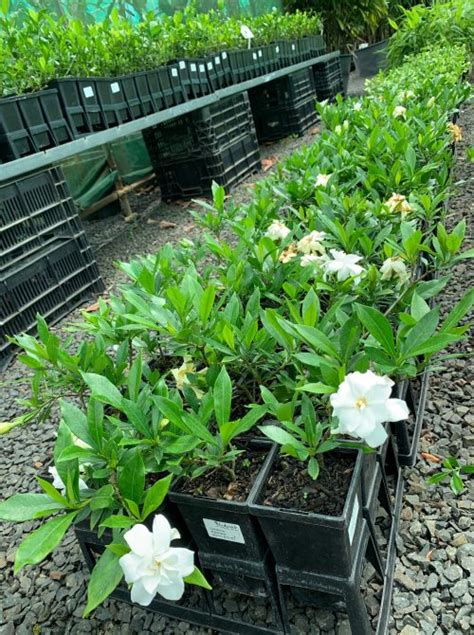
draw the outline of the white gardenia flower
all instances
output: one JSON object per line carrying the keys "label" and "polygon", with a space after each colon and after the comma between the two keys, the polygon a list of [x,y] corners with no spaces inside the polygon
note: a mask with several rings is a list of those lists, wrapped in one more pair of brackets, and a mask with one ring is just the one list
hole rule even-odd
{"label": "white gardenia flower", "polygon": [[361,439],[368,445],[373,448],[380,446],[388,438],[382,423],[400,421],[408,418],[409,410],[405,401],[391,397],[391,392],[394,382],[386,376],[378,376],[370,370],[364,373],[355,372],[348,374],[340,385],[337,392],[331,395],[330,402],[333,409],[333,414],[338,420],[338,427],[332,433],[346,434]]}
{"label": "white gardenia flower", "polygon": [[168,600],[177,601],[182,597],[185,589],[184,579],[194,571],[194,552],[185,548],[170,547],[170,542],[180,537],[179,532],[171,527],[166,517],[160,514],[154,516],[152,533],[144,524],[137,524],[123,535],[131,551],[119,559],[119,563],[124,573],[126,582],[132,585],[131,594],[131,600],[143,606],[149,606],[157,593]]}
{"label": "white gardenia flower", "polygon": [[321,255],[325,253],[325,249],[321,242],[327,235],[325,232],[313,231],[298,241],[297,246],[299,252],[306,254],[317,253]]}
{"label": "white gardenia flower", "polygon": [[409,280],[410,276],[406,266],[404,262],[400,258],[395,257],[389,258],[384,261],[380,269],[382,276],[382,280],[390,280],[394,278],[398,279],[400,283],[404,283]]}
{"label": "white gardenia flower", "polygon": [[316,187],[323,186],[321,187],[326,187],[332,175],[333,174],[327,174],[319,173],[317,177],[315,183]]}
{"label": "white gardenia flower", "polygon": [[354,111],[361,111],[363,107],[362,104],[362,102],[358,101],[354,103],[353,108]]}
{"label": "white gardenia flower", "polygon": [[394,108],[393,115],[395,118],[399,118],[407,116],[406,115],[407,109],[403,106],[399,105]]}
{"label": "white gardenia flower", "polygon": [[318,267],[323,267],[325,263],[330,259],[325,255],[319,256],[312,254],[307,254],[302,257],[300,261],[300,265],[305,268],[312,266]]}
{"label": "white gardenia flower", "polygon": [[282,240],[286,238],[291,230],[278,220],[274,220],[268,228],[265,235],[271,239],[275,241],[276,240]]}
{"label": "white gardenia flower", "polygon": [[[55,465],[48,468],[49,475],[53,476],[53,481],[52,485],[58,490],[63,493],[67,492],[66,491],[66,486],[60,476]],[[79,478],[79,490],[89,489],[87,485],[83,479]]]}
{"label": "white gardenia flower", "polygon": [[415,97],[415,93],[411,90],[405,90],[407,91],[402,91],[399,96],[400,99],[404,101],[405,100]]}
{"label": "white gardenia flower", "polygon": [[175,381],[177,389],[182,391],[185,385],[191,385],[191,387],[198,398],[202,397],[204,393],[198,388],[192,385],[191,384],[188,377],[189,374],[196,374],[206,372],[208,368],[205,368],[197,372],[196,367],[190,356],[185,356],[183,359],[183,364],[178,368],[172,369],[171,373]]}
{"label": "white gardenia flower", "polygon": [[353,254],[346,254],[345,252],[332,249],[330,251],[332,258],[325,265],[325,271],[328,273],[337,273],[337,281],[343,281],[351,277],[359,278],[365,269],[357,264],[363,257]]}

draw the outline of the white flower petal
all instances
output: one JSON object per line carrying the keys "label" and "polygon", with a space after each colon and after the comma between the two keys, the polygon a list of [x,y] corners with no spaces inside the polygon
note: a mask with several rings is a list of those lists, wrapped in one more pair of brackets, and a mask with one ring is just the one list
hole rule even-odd
{"label": "white flower petal", "polygon": [[383,444],[386,440],[388,436],[382,424],[378,423],[375,427],[373,427],[372,431],[364,436],[364,440],[370,448],[374,448],[378,447]]}
{"label": "white flower petal", "polygon": [[393,398],[388,400],[386,404],[385,404],[387,415],[386,421],[390,422],[394,422],[404,420],[410,416],[410,412],[406,402],[400,399]]}
{"label": "white flower petal", "polygon": [[148,562],[141,557],[131,551],[130,553],[126,554],[119,559],[120,568],[121,567],[125,577],[125,579],[128,584],[133,583],[140,579],[143,575],[144,568]]}
{"label": "white flower petal", "polygon": [[191,574],[194,570],[194,552],[188,549],[184,548],[170,548],[170,553],[172,550],[173,555],[177,557],[176,567],[179,568],[179,571],[182,577],[186,577]]}
{"label": "white flower petal", "polygon": [[168,600],[173,601],[179,600],[183,596],[185,588],[184,582],[182,579],[178,579],[170,584],[159,584],[157,588],[157,592],[163,597]]}
{"label": "white flower petal", "polygon": [[161,554],[169,549],[171,540],[171,528],[170,524],[164,515],[160,514],[155,515],[153,523],[153,550],[154,554]]}
{"label": "white flower petal", "polygon": [[139,581],[132,585],[131,594],[131,601],[139,604],[142,606],[149,606],[155,597],[155,593],[151,594],[146,591],[141,581]]}
{"label": "white flower petal", "polygon": [[153,554],[153,538],[152,534],[144,524],[137,524],[125,533],[124,537],[127,543],[133,552],[140,556],[145,556]]}

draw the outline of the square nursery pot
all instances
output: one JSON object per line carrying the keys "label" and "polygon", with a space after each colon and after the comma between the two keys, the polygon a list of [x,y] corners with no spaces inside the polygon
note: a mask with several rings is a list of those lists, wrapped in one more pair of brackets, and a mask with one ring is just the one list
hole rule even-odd
{"label": "square nursery pot", "polygon": [[76,78],[76,82],[81,102],[92,131],[100,131],[108,128],[109,127],[105,113],[99,100],[99,96],[96,84],[95,78]]}
{"label": "square nursery pot", "polygon": [[231,81],[231,69],[227,54],[226,52],[218,52],[205,58],[205,62],[209,85],[211,91],[215,91],[230,85]]}
{"label": "square nursery pot", "polygon": [[93,126],[82,97],[81,84],[82,79],[72,78],[65,78],[52,81],[49,87],[55,88],[58,92],[62,107],[75,139],[93,131]]}
{"label": "square nursery pot", "polygon": [[370,77],[378,73],[382,69],[386,68],[388,62],[387,59],[387,49],[388,39],[367,46],[354,51],[354,59],[357,73],[361,77]]}
{"label": "square nursery pot", "polygon": [[145,72],[150,92],[150,94],[157,112],[165,109],[174,105],[174,92],[170,76],[168,67],[161,67],[155,70],[150,70]]}
{"label": "square nursery pot", "polygon": [[[268,548],[257,521],[250,513],[248,503],[254,496],[254,491],[260,478],[258,474],[256,479],[250,490],[247,501],[239,502],[208,498],[200,495],[196,496],[178,491],[181,480],[173,484],[169,493],[170,500],[175,503],[199,551],[204,553],[237,560],[256,562],[263,561]],[[265,454],[266,458],[259,472],[266,471],[271,457],[269,453],[270,443],[265,440],[255,440],[249,442],[248,447],[253,451]]]}
{"label": "square nursery pot", "polygon": [[279,66],[279,56],[277,52],[277,47],[273,44],[264,46],[259,49],[262,53],[261,68],[265,74],[278,70]]}
{"label": "square nursery pot", "polygon": [[64,116],[56,89],[48,89],[24,95],[9,97],[0,100],[0,143],[3,160],[10,160],[59,145],[73,139],[72,131]]}
{"label": "square nursery pot", "polygon": [[298,44],[298,40],[282,40],[276,43],[280,50],[280,58],[282,63],[282,67],[290,66],[296,64],[300,61],[300,54]]}
{"label": "square nursery pot", "polygon": [[169,74],[169,80],[171,85],[172,91],[172,99],[173,103],[170,105],[178,105],[188,100],[188,95],[186,89],[181,80],[181,75],[179,65],[177,62],[172,62],[167,65],[167,67]]}
{"label": "square nursery pot", "polygon": [[[136,91],[132,87],[134,83],[132,78],[120,78],[94,78],[94,83],[99,103],[104,114],[105,122],[108,128],[117,126],[132,120],[134,115],[132,114],[131,105],[133,102]],[[134,104],[134,112],[138,113],[138,106]],[[127,94],[130,101],[130,106],[127,100]]]}
{"label": "square nursery pot", "polygon": [[133,77],[135,84],[136,92],[140,102],[142,114],[142,116],[146,116],[157,111],[157,107],[151,94],[151,90],[148,81],[148,75],[146,71],[133,73]]}
{"label": "square nursery pot", "polygon": [[362,452],[348,451],[354,458],[354,469],[341,516],[333,516],[274,507],[263,504],[263,498],[267,482],[279,456],[279,448],[273,446],[249,498],[250,512],[256,516],[269,545],[277,566],[297,572],[341,578],[351,578],[354,562],[360,558],[360,552],[364,547],[364,538],[366,526],[363,516],[362,481],[363,461]]}
{"label": "square nursery pot", "polygon": [[209,94],[211,90],[206,66],[207,62],[205,59],[199,58],[190,58],[192,59],[181,60],[177,61],[181,83],[188,99],[197,98]]}
{"label": "square nursery pot", "polygon": [[307,45],[309,49],[310,54],[310,58],[318,57],[323,55],[326,51],[326,44],[324,40],[323,35],[319,34],[308,36],[302,39],[307,41]]}
{"label": "square nursery pot", "polygon": [[255,77],[256,68],[254,62],[252,51],[251,49],[238,49],[229,51],[228,54],[233,76],[233,83],[240,83],[246,81]]}
{"label": "square nursery pot", "polygon": [[391,424],[392,433],[396,442],[398,463],[402,466],[412,467],[416,461],[420,436],[422,428],[429,384],[429,371],[426,369],[420,377],[414,380],[400,382],[395,388],[395,397],[405,400],[410,410],[411,416],[408,421],[403,421],[395,422]]}

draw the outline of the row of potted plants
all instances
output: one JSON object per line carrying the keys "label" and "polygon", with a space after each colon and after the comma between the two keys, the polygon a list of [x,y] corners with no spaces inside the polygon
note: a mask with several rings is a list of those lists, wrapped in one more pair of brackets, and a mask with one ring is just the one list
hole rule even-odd
{"label": "row of potted plants", "polygon": [[0,72],[0,130],[0,152],[4,161],[15,159],[71,140],[88,133],[109,128],[207,94],[222,87],[241,82],[322,54],[325,48],[318,16],[299,12],[290,16],[275,12],[255,18],[245,25],[234,18],[224,19],[218,10],[199,15],[192,7],[185,12],[157,20],[152,13],[135,26],[114,12],[108,21],[86,26],[77,21],[64,18],[56,21],[45,12],[21,14],[21,27],[16,16],[0,18],[0,54],[5,61]]}
{"label": "row of potted plants", "polygon": [[469,90],[460,80],[467,67],[464,48],[436,48],[407,60],[403,66],[372,81],[365,98],[319,105],[324,128],[317,140],[282,163],[275,176],[257,184],[251,204],[243,206],[226,201],[224,189],[215,186],[213,204],[204,203],[194,219],[204,228],[201,240],[162,247],[158,254],[119,265],[130,281],[74,327],[85,334],[79,349],[61,340],[38,318],[39,339],[24,335],[15,339],[24,352],[19,359],[33,370],[32,391],[25,415],[3,426],[3,431],[36,418],[48,420],[59,403],[61,416],[48,479],[37,477],[43,493],[17,494],[0,504],[0,519],[18,521],[54,516],[24,539],[16,554],[15,570],[42,561],[61,541],[68,527],[86,522],[94,532],[107,537],[90,579],[86,616],[125,579],[135,602],[148,606],[157,593],[174,601],[182,596],[185,582],[209,586],[189,552],[169,545],[178,536],[160,512],[184,520],[181,535],[190,534],[198,551],[258,563],[268,548],[277,564],[297,572],[347,576],[366,527],[364,515],[374,509],[361,484],[372,478],[375,462],[366,458],[386,451],[394,423],[407,421],[408,404],[393,392],[397,383],[418,378],[446,346],[462,338],[468,327],[459,325],[474,303],[471,291],[442,320],[434,300],[449,282],[449,268],[472,252],[460,253],[466,226],[461,222],[449,233],[443,224],[443,203],[450,190],[451,144],[462,132],[450,120]]}

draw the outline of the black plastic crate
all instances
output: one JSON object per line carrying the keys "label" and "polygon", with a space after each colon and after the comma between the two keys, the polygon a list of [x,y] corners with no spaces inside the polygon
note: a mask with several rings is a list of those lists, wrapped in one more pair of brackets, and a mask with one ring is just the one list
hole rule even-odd
{"label": "black plastic crate", "polygon": [[248,176],[260,169],[260,154],[257,140],[252,133],[243,138],[212,156],[204,156],[160,167],[157,173],[163,198],[185,198],[210,194],[213,180],[225,187],[229,191]]}
{"label": "black plastic crate", "polygon": [[8,336],[34,331],[37,313],[41,314],[49,322],[55,321],[66,315],[89,295],[103,290],[103,284],[95,261],[87,259],[87,254],[82,253],[75,239],[56,240],[25,258],[9,269],[0,278],[0,365],[4,365],[11,354],[11,346],[7,340]]}
{"label": "black plastic crate", "polygon": [[148,151],[155,166],[160,166],[197,156],[198,157],[215,154],[220,149],[227,146],[254,131],[254,125],[247,93],[241,93],[220,101],[212,105],[144,131],[144,136]]}
{"label": "black plastic crate", "polygon": [[292,106],[299,102],[305,101],[311,98],[315,98],[316,93],[312,71],[309,69],[304,69],[254,88],[249,91],[250,102],[254,113]]}
{"label": "black plastic crate", "polygon": [[313,66],[313,74],[316,92],[319,101],[321,101],[334,98],[338,93],[342,93],[344,89],[343,82],[340,59],[340,57],[336,57],[328,61],[319,63]]}
{"label": "black plastic crate", "polygon": [[51,168],[0,187],[0,273],[14,262],[59,236],[66,236],[70,237],[79,235],[83,230],[76,208],[69,193],[61,169]]}
{"label": "black plastic crate", "polygon": [[309,99],[284,108],[254,112],[257,137],[260,142],[270,141],[280,139],[290,135],[301,135],[317,122],[317,113],[315,107],[315,97],[310,97]]}
{"label": "black plastic crate", "polygon": [[49,89],[29,94],[0,99],[0,159],[5,162],[57,146],[73,139],[72,131],[63,115],[57,89]]}

